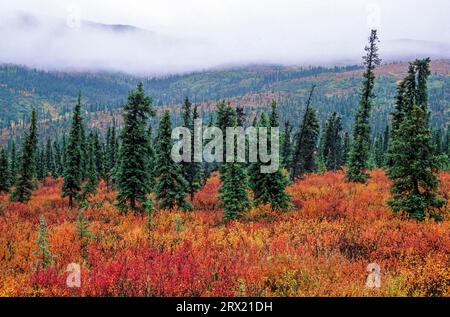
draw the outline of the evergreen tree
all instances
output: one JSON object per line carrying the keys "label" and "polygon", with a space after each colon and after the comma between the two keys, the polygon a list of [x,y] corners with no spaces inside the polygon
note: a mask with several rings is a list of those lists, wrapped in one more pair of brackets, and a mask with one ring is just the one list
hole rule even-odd
{"label": "evergreen tree", "polygon": [[48,232],[47,227],[44,216],[41,215],[39,223],[38,235],[36,241],[37,245],[37,249],[34,255],[38,257],[37,269],[45,269],[52,265],[54,261],[54,257],[51,252],[49,243],[48,238]]}
{"label": "evergreen tree", "polygon": [[9,163],[6,151],[3,147],[0,147],[0,193],[4,192],[8,192],[11,184],[10,170]]}
{"label": "evergreen tree", "polygon": [[31,122],[29,131],[24,134],[19,166],[18,173],[16,180],[15,187],[10,196],[11,201],[26,202],[30,199],[34,185],[34,179],[36,172],[36,166],[37,138],[37,121],[35,108],[34,110],[33,108],[31,116]]}
{"label": "evergreen tree", "polygon": [[145,209],[145,204],[148,200],[147,196],[151,190],[151,176],[149,172],[148,143],[148,139],[146,133],[146,127],[149,116],[153,116],[154,112],[152,108],[152,99],[145,95],[143,84],[139,83],[135,91],[130,92],[127,103],[124,107],[124,126],[121,135],[121,144],[118,161],[117,178],[118,196],[117,194],[118,206],[123,212],[129,209],[139,213]]}
{"label": "evergreen tree", "polygon": [[58,177],[57,176],[57,174],[55,164],[55,157],[53,151],[52,143],[50,139],[47,139],[45,154],[45,159],[46,169],[49,174],[54,178]]}
{"label": "evergreen tree", "polygon": [[389,125],[386,125],[386,127],[384,131],[383,138],[383,166],[385,166],[387,161],[386,157],[388,150],[389,147],[390,133]]}
{"label": "evergreen tree", "polygon": [[90,131],[87,142],[87,182],[84,186],[82,190],[82,196],[83,200],[87,199],[91,195],[95,195],[99,181],[99,175],[97,171],[95,151],[95,135]]}
{"label": "evergreen tree", "polygon": [[43,147],[40,147],[37,154],[36,159],[36,175],[38,180],[45,183],[46,178],[48,174],[47,169],[46,159],[45,150]]}
{"label": "evergreen tree", "polygon": [[73,200],[78,198],[80,192],[83,179],[83,154],[84,150],[82,150],[83,144],[83,123],[81,109],[81,93],[79,93],[77,103],[74,109],[71,128],[67,147],[65,147],[64,178],[62,186],[62,197],[69,197],[69,208],[72,208],[74,204]]}
{"label": "evergreen tree", "polygon": [[366,66],[366,70],[364,74],[362,91],[359,106],[356,111],[352,146],[349,157],[348,169],[346,174],[348,181],[365,183],[369,176],[366,171],[369,154],[370,136],[370,114],[372,106],[372,99],[375,97],[373,91],[375,78],[374,71],[375,67],[379,65],[381,61],[378,55],[378,48],[377,46],[378,38],[376,30],[372,30],[369,39],[369,44],[365,49],[367,54],[364,57],[364,65]]}
{"label": "evergreen tree", "polygon": [[17,158],[16,147],[16,143],[13,139],[11,146],[10,157],[10,179],[11,185],[16,183],[17,169]]}
{"label": "evergreen tree", "polygon": [[105,159],[106,171],[105,173],[106,177],[106,184],[108,189],[110,188],[113,182],[116,169],[117,161],[117,153],[119,148],[116,133],[116,125],[114,119],[112,126],[108,128],[106,140],[106,161]]}
{"label": "evergreen tree", "polygon": [[347,165],[349,153],[351,148],[350,137],[348,132],[346,131],[344,134],[343,148],[342,159],[343,165]]}
{"label": "evergreen tree", "polygon": [[53,141],[54,157],[56,176],[58,177],[63,175],[63,174],[62,153],[60,145],[57,139]]}
{"label": "evergreen tree", "polygon": [[426,81],[429,74],[429,59],[415,61],[410,64],[408,75],[398,87],[397,100],[401,104],[397,104],[393,116],[393,129],[388,152],[388,165],[387,174],[392,182],[391,192],[393,198],[388,202],[394,212],[404,211],[412,218],[421,220],[428,216],[438,219],[442,216],[436,211],[444,205],[444,200],[438,198],[436,194],[439,182],[435,175],[442,164],[442,160],[436,153],[432,141],[432,134],[428,126],[427,86]]}
{"label": "evergreen tree", "polygon": [[151,186],[153,190],[155,183],[156,172],[155,168],[156,164],[156,153],[155,149],[153,136],[152,127],[150,124],[147,130],[148,146],[149,170],[149,171],[151,182]]}
{"label": "evergreen tree", "polygon": [[377,134],[377,135],[374,142],[373,153],[375,162],[375,166],[378,168],[382,168],[384,165],[384,157],[383,142],[383,138],[381,134]]}
{"label": "evergreen tree", "polygon": [[338,114],[334,112],[328,119],[326,123],[322,137],[321,147],[320,147],[323,160],[324,160],[325,168],[328,170],[336,171],[341,167],[343,163],[342,152],[342,125],[341,118]]}
{"label": "evergreen tree", "polygon": [[[223,217],[226,222],[236,219],[244,215],[252,205],[247,192],[249,188],[245,169],[243,163],[236,162],[236,156],[234,162],[224,162],[220,168],[222,185],[219,189],[219,197],[223,211]],[[237,126],[237,115],[235,110],[230,105],[226,105],[223,103],[218,111],[218,125],[224,132],[226,127],[233,127]],[[235,139],[235,146],[236,144],[236,137]],[[224,139],[226,140],[226,135]]]}
{"label": "evergreen tree", "polygon": [[184,210],[190,210],[192,207],[190,203],[186,199],[188,183],[184,177],[181,164],[174,162],[171,157],[171,152],[173,144],[171,136],[172,130],[171,120],[169,111],[165,111],[163,115],[159,126],[157,144],[157,152],[155,169],[157,178],[155,187],[156,197],[159,202],[159,208],[164,209],[170,209],[176,207],[176,206]]}
{"label": "evergreen tree", "polygon": [[[95,167],[98,178],[102,178],[105,179],[105,155],[104,153],[105,151],[103,143],[100,139],[99,132],[95,131],[92,136],[93,140],[93,156],[95,160]],[[87,165],[88,171],[88,180],[91,174],[89,164],[90,156],[88,152],[88,167]]]}
{"label": "evergreen tree", "polygon": [[310,105],[315,87],[314,85],[310,92],[307,102],[302,124],[298,133],[297,132],[291,165],[291,180],[295,180],[296,178],[301,177],[306,173],[311,173],[316,170],[315,155],[319,133],[319,123],[317,119],[315,110]]}
{"label": "evergreen tree", "polygon": [[292,154],[292,127],[289,120],[288,119],[285,123],[283,136],[281,146],[281,161],[282,167],[287,169],[289,168]]}
{"label": "evergreen tree", "polygon": [[199,115],[197,105],[192,112],[192,106],[187,97],[186,96],[183,108],[183,126],[190,130],[191,138],[191,155],[190,162],[182,162],[183,175],[187,182],[187,192],[190,196],[190,200],[193,201],[193,196],[202,186],[201,182],[203,178],[202,168],[202,164],[198,162],[194,162],[194,145],[195,141],[194,136],[194,120],[198,119]]}
{"label": "evergreen tree", "polygon": [[[252,179],[254,183],[251,187],[252,187],[254,194],[255,205],[270,204],[272,209],[281,210],[286,210],[289,206],[289,196],[285,193],[285,189],[289,182],[286,176],[280,167],[273,173],[262,173],[259,168],[263,164],[256,164],[257,170],[253,170],[250,179]],[[265,126],[268,130],[268,148],[271,148],[270,139],[271,141],[271,127],[279,127],[279,121],[275,101],[273,101],[271,114],[268,122],[265,122],[264,117],[259,126]]]}
{"label": "evergreen tree", "polygon": [[441,163],[437,156],[431,142],[431,133],[426,124],[426,116],[421,107],[415,106],[411,111],[404,119],[400,125],[390,145],[389,158],[392,164],[387,170],[387,174],[393,183],[391,189],[393,198],[388,202],[394,212],[404,211],[408,213],[410,217],[421,220],[427,215],[440,219],[439,214],[435,213],[435,208],[439,208],[444,205],[444,201],[436,196],[435,192],[437,189],[439,181],[435,174],[439,169]]}
{"label": "evergreen tree", "polygon": [[81,210],[77,218],[76,236],[81,243],[81,253],[84,259],[87,259],[88,254],[87,253],[87,248],[90,239],[94,239],[95,235],[90,232],[88,226],[89,228],[89,222],[85,219],[83,210]]}

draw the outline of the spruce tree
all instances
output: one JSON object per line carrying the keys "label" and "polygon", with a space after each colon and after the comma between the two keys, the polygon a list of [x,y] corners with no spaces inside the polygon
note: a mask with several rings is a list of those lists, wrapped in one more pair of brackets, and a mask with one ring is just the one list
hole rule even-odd
{"label": "spruce tree", "polygon": [[382,168],[384,165],[384,157],[383,142],[383,138],[381,134],[377,134],[375,138],[373,149],[373,153],[375,162],[375,166],[378,168]]}
{"label": "spruce tree", "polygon": [[38,257],[37,265],[37,269],[41,269],[44,270],[50,266],[54,263],[54,257],[50,250],[50,245],[48,239],[48,232],[47,227],[44,216],[42,214],[40,217],[38,232],[37,239],[36,238],[37,249],[34,253],[35,256]]}
{"label": "spruce tree", "polygon": [[31,116],[31,122],[29,131],[24,133],[18,172],[16,180],[15,187],[10,196],[10,200],[20,202],[27,202],[31,197],[32,192],[34,188],[34,180],[36,172],[36,160],[38,136],[37,135],[37,121],[35,108],[34,110],[33,108]]}
{"label": "spruce tree", "polygon": [[117,194],[118,207],[124,212],[129,209],[135,212],[141,212],[145,210],[145,204],[148,200],[147,196],[151,190],[151,177],[149,172],[148,143],[148,139],[146,133],[146,128],[149,117],[155,115],[152,106],[152,99],[145,95],[143,84],[139,83],[136,90],[129,93],[128,101],[124,108],[123,116],[124,120],[124,126],[120,136],[121,142],[118,161],[117,176],[117,180],[118,196]]}
{"label": "spruce tree", "polygon": [[119,148],[116,133],[116,126],[114,118],[112,126],[108,128],[106,140],[106,148],[105,152],[106,157],[105,161],[105,165],[106,185],[109,190],[114,182],[117,163],[117,153]]}
{"label": "spruce tree", "polygon": [[83,139],[82,134],[84,130],[81,109],[81,93],[79,93],[77,103],[75,106],[73,113],[71,129],[69,135],[68,145],[65,148],[65,157],[62,190],[62,197],[69,197],[69,208],[74,207],[74,200],[77,199],[80,193],[83,179],[84,170],[83,161],[83,154],[84,150],[82,150],[83,144]]}
{"label": "spruce tree", "polygon": [[281,149],[281,163],[283,168],[289,169],[292,153],[292,127],[289,120],[286,120],[285,124],[284,125],[284,132],[282,136]]}
{"label": "spruce tree", "polygon": [[9,164],[7,153],[3,147],[0,147],[0,193],[7,192],[8,192],[11,185],[10,169]]}
{"label": "spruce tree", "polygon": [[193,207],[186,199],[188,183],[184,177],[181,164],[174,162],[171,156],[171,152],[173,144],[171,136],[172,130],[171,120],[169,111],[165,111],[161,119],[158,132],[156,164],[155,169],[157,178],[155,187],[156,197],[159,202],[159,208],[164,209],[170,209],[176,207],[185,210],[189,210]]}
{"label": "spruce tree", "polygon": [[55,165],[55,156],[54,156],[52,143],[50,139],[47,139],[45,154],[45,159],[46,169],[49,174],[54,178],[56,178],[57,177],[57,173]]}
{"label": "spruce tree", "polygon": [[373,91],[375,79],[374,70],[376,66],[380,65],[381,60],[378,56],[378,48],[377,46],[378,38],[376,30],[372,30],[369,39],[369,44],[365,49],[367,55],[363,57],[366,70],[363,76],[363,79],[361,95],[359,106],[356,111],[352,146],[349,157],[348,169],[346,175],[348,181],[365,183],[369,176],[366,171],[367,167],[367,162],[369,157],[370,135],[370,114],[372,106],[372,99],[375,97]]}
{"label": "spruce tree", "polygon": [[348,134],[347,130],[344,134],[343,146],[342,153],[342,159],[343,165],[347,166],[348,158],[351,147],[350,138],[349,132]]}
{"label": "spruce tree", "polygon": [[296,135],[291,167],[291,181],[303,176],[306,173],[313,173],[316,169],[315,154],[317,147],[317,143],[320,129],[315,110],[310,106],[315,86],[313,86],[310,92],[306,105],[306,109],[303,117],[303,121],[299,131]]}
{"label": "spruce tree", "polygon": [[320,148],[325,167],[328,170],[336,171],[343,165],[342,150],[342,125],[341,118],[338,114],[334,112],[328,119],[326,123],[322,137],[322,140]]}
{"label": "spruce tree", "polygon": [[16,142],[13,140],[11,144],[10,159],[10,176],[11,186],[13,183],[14,185],[16,181],[17,171],[17,159],[16,146]]}
{"label": "spruce tree", "polygon": [[427,88],[426,81],[429,74],[429,58],[410,63],[407,77],[398,85],[397,98],[397,103],[393,116],[393,129],[388,152],[388,165],[387,174],[392,182],[391,192],[393,198],[388,202],[394,212],[405,212],[412,218],[422,220],[428,216],[438,219],[442,219],[439,210],[444,204],[444,200],[437,197],[436,193],[438,188],[439,181],[435,174],[442,165],[442,158],[436,154],[432,141],[432,134],[428,124]]}
{"label": "spruce tree", "polygon": [[183,126],[190,130],[191,138],[191,155],[190,162],[182,162],[183,174],[188,184],[187,187],[187,192],[190,196],[190,200],[193,201],[193,197],[195,193],[201,188],[202,184],[201,184],[203,177],[202,164],[198,162],[194,162],[194,145],[195,141],[194,136],[194,120],[199,119],[199,115],[197,105],[192,112],[192,105],[186,96],[183,108]]}
{"label": "spruce tree", "polygon": [[[256,170],[252,170],[250,178],[255,183],[250,187],[252,187],[254,194],[255,205],[270,204],[272,209],[279,210],[286,210],[289,206],[289,196],[285,193],[285,189],[289,182],[288,179],[282,170],[281,166],[273,173],[262,173],[259,168],[262,164],[256,164]],[[271,148],[270,139],[271,141],[271,127],[279,127],[279,121],[275,101],[273,101],[271,114],[268,123],[264,119],[260,122],[260,126],[265,126],[268,130],[268,148]]]}
{"label": "spruce tree", "polygon": [[95,195],[99,181],[99,175],[97,169],[96,163],[95,142],[95,135],[90,131],[87,142],[87,181],[82,190],[81,198],[85,201],[90,195]]}
{"label": "spruce tree", "polygon": [[[222,185],[219,189],[219,197],[223,211],[223,217],[225,222],[232,220],[237,219],[245,214],[251,206],[251,202],[248,196],[248,180],[244,164],[237,162],[236,155],[234,162],[225,162],[220,165],[220,178],[222,182]],[[222,104],[220,109],[218,109],[218,125],[224,132],[226,127],[233,127],[237,126],[237,115],[235,110],[229,105]],[[236,137],[235,139],[235,146],[236,144]]]}

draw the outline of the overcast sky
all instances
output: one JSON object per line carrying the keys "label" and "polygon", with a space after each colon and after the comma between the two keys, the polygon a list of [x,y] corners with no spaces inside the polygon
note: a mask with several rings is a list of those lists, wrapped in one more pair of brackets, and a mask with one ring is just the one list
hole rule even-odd
{"label": "overcast sky", "polygon": [[[195,70],[225,65],[253,63],[308,64],[327,64],[357,62],[362,54],[370,28],[378,28],[381,41],[381,55],[395,49],[396,40],[408,39],[438,42],[433,48],[446,56],[449,46],[441,43],[450,43],[450,0],[389,0],[373,1],[351,0],[133,0],[83,0],[75,1],[39,0],[0,0],[0,62],[17,63],[48,69],[104,69],[138,73],[161,73]],[[115,34],[111,31],[83,26],[79,27],[79,20],[111,24],[128,24],[153,32]]]}

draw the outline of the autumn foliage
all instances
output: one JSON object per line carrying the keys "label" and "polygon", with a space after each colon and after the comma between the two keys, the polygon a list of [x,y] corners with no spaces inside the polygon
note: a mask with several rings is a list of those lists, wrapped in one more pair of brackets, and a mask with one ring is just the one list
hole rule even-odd
{"label": "autumn foliage", "polygon": [[[89,222],[89,230],[93,235],[84,251],[76,233],[78,209],[67,209],[67,199],[60,198],[61,180],[48,179],[34,194],[28,204],[9,202],[4,194],[0,198],[0,296],[283,296],[450,296],[450,220],[417,222],[393,214],[385,202],[390,198],[389,182],[382,170],[372,171],[368,185],[347,183],[342,172],[311,175],[289,187],[288,191],[292,196],[293,209],[284,213],[277,213],[264,206],[252,209],[243,220],[224,224],[216,196],[220,183],[218,175],[213,175],[202,190],[194,196],[194,212],[160,210],[153,213],[151,221],[144,216],[120,213],[114,206],[115,192],[107,192],[103,184],[84,210],[84,216]],[[36,240],[40,215],[45,216],[51,253],[54,257],[54,264],[45,269],[39,269]],[[381,266],[381,289],[370,289],[365,286],[368,264],[375,262]],[[68,263],[78,263],[81,267],[81,287],[70,288],[66,284]],[[450,174],[442,172],[440,189],[443,196],[450,197]]]}

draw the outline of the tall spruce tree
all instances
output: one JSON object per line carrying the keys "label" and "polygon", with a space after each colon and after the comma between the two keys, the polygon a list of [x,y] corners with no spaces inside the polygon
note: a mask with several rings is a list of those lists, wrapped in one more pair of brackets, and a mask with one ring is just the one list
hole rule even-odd
{"label": "tall spruce tree", "polygon": [[10,169],[8,157],[6,151],[3,147],[0,147],[0,193],[7,192],[8,192],[11,185]]}
{"label": "tall spruce tree", "polygon": [[338,170],[343,164],[342,151],[342,124],[341,117],[335,112],[333,112],[328,119],[325,125],[324,131],[322,136],[322,140],[320,148],[322,157],[324,161],[326,169],[334,171]]}
{"label": "tall spruce tree", "polygon": [[[289,206],[289,196],[286,194],[285,189],[289,182],[288,179],[282,170],[281,166],[273,173],[262,173],[259,166],[264,165],[260,162],[256,166],[256,170],[252,170],[250,178],[254,182],[251,187],[254,193],[255,205],[270,204],[271,208],[277,210],[286,210]],[[268,148],[272,148],[270,143],[271,139],[271,127],[279,128],[279,120],[275,100],[272,102],[270,118],[268,122],[262,119],[259,126],[268,128]],[[278,152],[278,147],[274,149]]]}
{"label": "tall spruce tree", "polygon": [[69,208],[74,207],[74,200],[77,199],[80,193],[82,184],[84,171],[83,160],[84,150],[82,149],[83,145],[83,122],[81,110],[81,94],[80,92],[73,112],[72,123],[67,146],[65,148],[65,157],[62,190],[62,197],[69,197]]}
{"label": "tall spruce tree", "polygon": [[159,126],[157,142],[157,152],[155,169],[157,178],[155,187],[156,197],[159,202],[159,208],[164,209],[169,209],[177,207],[184,210],[190,210],[192,207],[189,201],[186,200],[188,183],[184,177],[181,164],[174,162],[171,156],[171,152],[173,144],[171,136],[172,128],[170,113],[169,111],[165,111],[163,115]]}
{"label": "tall spruce tree", "polygon": [[393,115],[394,120],[392,135],[388,152],[388,165],[387,174],[392,182],[391,192],[393,198],[388,202],[394,212],[405,212],[412,218],[422,220],[428,216],[438,219],[442,218],[439,210],[444,204],[444,200],[437,197],[436,193],[439,181],[435,174],[442,165],[442,159],[436,153],[432,141],[432,135],[428,125],[427,85],[426,81],[429,74],[429,59],[415,61],[410,64],[408,75],[398,87],[397,100],[401,104],[397,104]]}
{"label": "tall spruce tree", "polygon": [[382,168],[384,165],[384,155],[383,142],[383,138],[381,134],[379,132],[375,137],[373,149],[373,154],[375,162],[375,166],[378,168]]}
{"label": "tall spruce tree", "polygon": [[[237,219],[245,214],[251,206],[251,202],[248,196],[248,188],[249,190],[247,174],[243,163],[237,162],[236,157],[236,145],[234,154],[234,162],[225,162],[220,165],[220,178],[222,182],[222,185],[219,189],[219,197],[223,211],[223,217],[225,222],[232,220]],[[237,115],[235,109],[223,102],[218,110],[218,125],[224,132],[227,127],[237,127]],[[226,132],[224,138],[226,141]],[[235,139],[235,146],[236,144],[236,137]]]}
{"label": "tall spruce tree", "polygon": [[82,190],[81,197],[85,201],[90,195],[95,195],[99,181],[99,176],[96,163],[95,142],[96,137],[93,132],[90,132],[87,141],[87,181],[84,185]]}
{"label": "tall spruce tree", "polygon": [[366,171],[367,167],[367,162],[369,157],[370,135],[370,116],[372,105],[372,100],[374,96],[373,90],[374,86],[375,78],[374,70],[376,66],[380,65],[381,60],[378,56],[378,50],[377,43],[379,42],[376,30],[372,30],[369,39],[369,45],[365,47],[366,55],[363,57],[366,68],[363,78],[361,97],[359,105],[356,111],[352,146],[349,157],[348,168],[346,175],[348,181],[365,183],[368,179],[369,175]]}
{"label": "tall spruce tree", "polygon": [[37,240],[36,238],[37,250],[33,253],[37,258],[36,269],[46,269],[54,263],[54,257],[50,249],[50,245],[48,239],[48,231],[45,219],[43,215],[41,215],[40,218],[38,231]]}
{"label": "tall spruce tree", "polygon": [[286,120],[285,124],[284,125],[284,131],[282,136],[281,149],[281,163],[283,168],[289,169],[292,153],[292,125],[291,125],[289,120]]}
{"label": "tall spruce tree", "polygon": [[57,176],[57,173],[55,165],[55,156],[54,156],[52,143],[50,139],[47,139],[46,147],[45,152],[45,159],[46,169],[49,174],[54,178],[58,177]]}
{"label": "tall spruce tree", "polygon": [[155,115],[152,106],[152,99],[145,95],[143,84],[139,83],[136,90],[129,92],[128,101],[124,108],[123,116],[124,120],[124,126],[120,136],[121,142],[118,161],[117,180],[118,196],[117,194],[118,207],[124,212],[129,209],[135,212],[144,212],[149,200],[147,196],[151,190],[151,177],[149,171],[149,166],[148,149],[149,145],[146,133],[147,122],[150,116]]}
{"label": "tall spruce tree", "polygon": [[319,133],[319,123],[317,119],[315,110],[311,106],[312,97],[315,87],[314,85],[310,91],[308,99],[306,104],[306,108],[300,129],[296,135],[291,167],[291,181],[303,176],[306,173],[311,173],[316,170],[315,155]]}
{"label": "tall spruce tree", "polygon": [[11,186],[13,183],[14,185],[16,181],[17,171],[17,159],[16,146],[16,142],[13,140],[11,144],[10,157],[10,176]]}
{"label": "tall spruce tree", "polygon": [[119,149],[116,133],[116,124],[113,118],[113,123],[111,127],[108,128],[106,140],[106,152],[105,167],[106,183],[108,190],[112,187],[115,177],[117,162],[117,153]]}
{"label": "tall spruce tree", "polygon": [[33,109],[31,115],[31,122],[29,131],[24,134],[20,158],[18,173],[16,180],[15,187],[10,196],[10,201],[27,202],[31,197],[32,192],[34,188],[34,180],[36,172],[36,166],[37,144],[38,140],[37,131],[37,118],[35,109]]}

